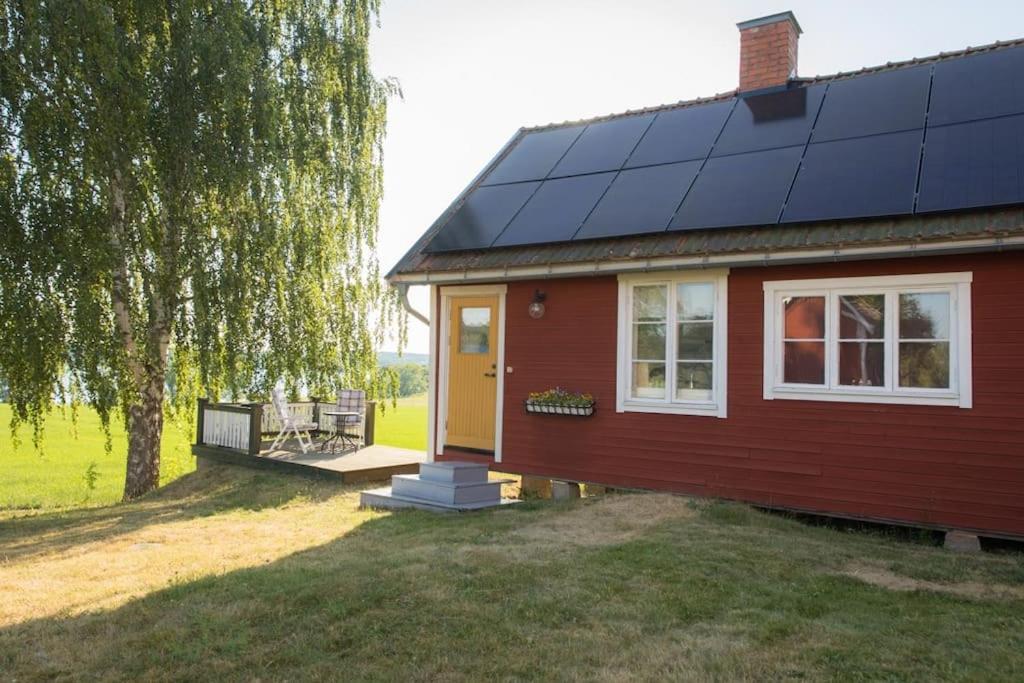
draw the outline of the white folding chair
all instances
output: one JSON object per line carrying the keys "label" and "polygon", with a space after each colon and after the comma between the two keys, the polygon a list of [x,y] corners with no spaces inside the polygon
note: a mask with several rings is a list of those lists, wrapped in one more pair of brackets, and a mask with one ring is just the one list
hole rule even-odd
{"label": "white folding chair", "polygon": [[313,445],[309,430],[318,430],[318,423],[303,421],[291,415],[283,390],[275,388],[271,393],[272,402],[282,426],[280,431],[270,447],[272,451],[284,445],[293,434],[298,441],[303,453],[307,452]]}

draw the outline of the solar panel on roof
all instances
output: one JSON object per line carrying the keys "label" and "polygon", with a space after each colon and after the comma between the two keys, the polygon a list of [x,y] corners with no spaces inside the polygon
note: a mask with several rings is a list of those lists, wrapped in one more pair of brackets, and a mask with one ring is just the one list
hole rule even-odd
{"label": "solar panel on roof", "polygon": [[929,128],[922,167],[919,198],[917,208],[919,212],[967,208],[1024,202],[1024,114],[939,127]]}
{"label": "solar panel on roof", "polygon": [[721,129],[734,101],[724,101],[660,112],[645,134],[625,164],[625,168],[698,159],[704,159]]}
{"label": "solar panel on roof", "polygon": [[653,119],[653,113],[648,115],[632,116],[594,123],[589,125],[551,172],[552,177],[616,170],[622,166]]}
{"label": "solar panel on roof", "polygon": [[894,215],[912,212],[923,131],[917,130],[844,140],[812,144],[808,148],[793,186],[782,220],[788,222]]}
{"label": "solar panel on roof", "polygon": [[806,144],[825,89],[823,85],[805,86],[773,93],[740,98],[732,112],[712,152],[713,157],[752,151]]}
{"label": "solar panel on roof", "polygon": [[577,239],[648,233],[664,231],[700,167],[701,161],[695,161],[661,165],[623,171],[619,173],[577,234]]}
{"label": "solar panel on roof", "polygon": [[929,118],[929,125],[934,126],[1005,115],[1024,113],[1024,47],[1004,49],[936,63],[934,73]]}
{"label": "solar panel on roof", "polygon": [[616,172],[575,176],[544,181],[538,190],[496,240],[493,246],[502,246],[564,241],[571,239],[611,182]]}
{"label": "solar panel on roof", "polygon": [[836,81],[830,84],[814,128],[813,141],[819,142],[923,128],[927,104],[930,75],[930,67],[919,67],[889,71]]}
{"label": "solar panel on roof", "polygon": [[709,159],[698,176],[671,224],[669,229],[693,229],[748,225],[773,224],[777,222],[799,162],[803,146],[791,147]]}
{"label": "solar panel on roof", "polygon": [[449,221],[428,244],[424,251],[431,252],[488,247],[539,186],[540,181],[497,186],[476,188]]}
{"label": "solar panel on roof", "polygon": [[493,170],[483,181],[485,185],[532,180],[543,180],[584,129],[584,125],[566,127],[525,133]]}

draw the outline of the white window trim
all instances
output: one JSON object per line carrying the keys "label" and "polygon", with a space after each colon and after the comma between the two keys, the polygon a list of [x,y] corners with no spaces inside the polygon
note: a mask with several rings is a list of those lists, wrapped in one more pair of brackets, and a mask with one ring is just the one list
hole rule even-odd
{"label": "white window trim", "polygon": [[[971,295],[972,272],[955,272],[907,275],[774,281],[764,281],[764,364],[763,395],[765,400],[779,399],[918,405],[938,405],[971,408],[973,403]],[[838,363],[831,346],[836,343],[837,331],[831,304],[833,294],[853,293],[862,294],[889,292],[896,290],[925,292],[936,291],[950,292],[952,316],[950,323],[950,390],[900,388],[892,386],[881,389],[873,387],[846,387],[839,389],[828,386]],[[783,331],[781,300],[784,295],[816,295],[826,295],[826,387],[812,387],[782,383],[781,342]],[[887,338],[896,339],[896,319],[894,311],[886,316]],[[888,354],[886,361],[887,370],[897,360]]]}
{"label": "white window trim", "polygon": [[[622,274],[618,276],[618,298],[616,408],[617,413],[633,412],[712,416],[722,418],[727,417],[727,359],[728,301],[727,297],[728,269],[693,271],[671,271],[637,274]],[[665,283],[671,285],[682,283],[703,283],[714,282],[716,295],[714,317],[713,384],[713,399],[709,401],[682,401],[670,398],[675,394],[669,386],[669,400],[647,399],[638,399],[630,397],[632,332],[631,289],[636,284]],[[678,361],[666,358],[666,366]]]}

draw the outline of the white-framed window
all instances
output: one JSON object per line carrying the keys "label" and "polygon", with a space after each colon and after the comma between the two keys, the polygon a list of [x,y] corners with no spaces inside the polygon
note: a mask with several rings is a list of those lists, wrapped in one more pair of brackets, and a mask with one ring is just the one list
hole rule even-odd
{"label": "white-framed window", "polygon": [[708,270],[620,275],[619,280],[617,411],[651,412],[726,417],[726,360],[727,270]]}
{"label": "white-framed window", "polygon": [[934,274],[764,282],[764,398],[960,406],[968,409],[972,404],[971,354],[971,273],[938,273]]}

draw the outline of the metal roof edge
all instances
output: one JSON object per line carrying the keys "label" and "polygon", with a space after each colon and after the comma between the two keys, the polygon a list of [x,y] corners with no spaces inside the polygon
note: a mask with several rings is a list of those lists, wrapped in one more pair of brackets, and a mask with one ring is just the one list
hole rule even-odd
{"label": "metal roof edge", "polygon": [[682,257],[653,257],[614,261],[593,261],[565,264],[510,266],[476,270],[434,271],[389,275],[388,279],[391,284],[425,285],[536,279],[679,269],[704,269],[714,267],[747,267],[858,260],[913,257],[917,256],[1024,249],[1024,235],[927,242],[911,241],[850,247],[843,246],[779,251],[766,250],[712,255],[697,255]]}

